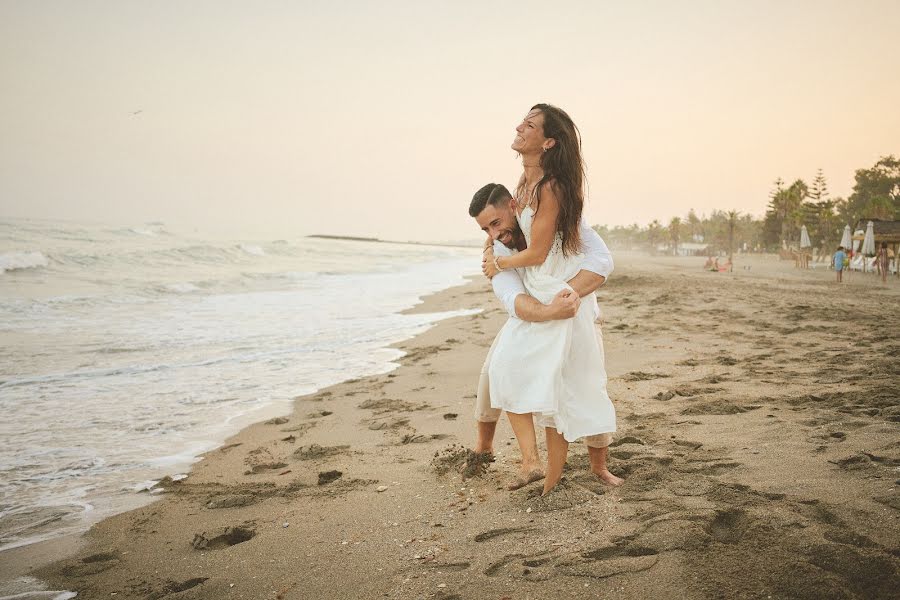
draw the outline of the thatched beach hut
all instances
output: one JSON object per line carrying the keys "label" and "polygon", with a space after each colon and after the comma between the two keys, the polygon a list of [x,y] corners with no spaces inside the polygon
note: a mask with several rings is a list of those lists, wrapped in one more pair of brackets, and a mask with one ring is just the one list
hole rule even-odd
{"label": "thatched beach hut", "polygon": [[882,243],[886,243],[893,253],[893,259],[892,261],[894,273],[900,277],[900,269],[898,269],[898,260],[900,260],[900,221],[896,220],[884,220],[864,218],[858,221],[854,229],[857,233],[853,236],[853,240],[863,240],[869,222],[873,222],[873,226],[875,245],[875,249],[880,248]]}

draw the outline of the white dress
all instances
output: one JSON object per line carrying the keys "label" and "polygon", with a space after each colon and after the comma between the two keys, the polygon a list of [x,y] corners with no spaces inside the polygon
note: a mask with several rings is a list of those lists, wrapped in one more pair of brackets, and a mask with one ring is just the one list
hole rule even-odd
{"label": "white dress", "polygon": [[[519,414],[534,413],[539,427],[555,427],[570,443],[584,436],[615,432],[615,411],[606,391],[607,380],[602,344],[594,323],[600,311],[593,293],[583,299],[575,318],[531,324],[514,318],[508,320],[497,337],[489,365],[489,382],[492,407]],[[560,290],[570,289],[566,282],[580,270],[582,255],[564,256],[561,247],[561,238],[559,233],[543,265],[524,268],[523,281],[528,294],[547,305]],[[518,218],[527,243],[531,244],[531,228],[534,212],[527,206]]]}

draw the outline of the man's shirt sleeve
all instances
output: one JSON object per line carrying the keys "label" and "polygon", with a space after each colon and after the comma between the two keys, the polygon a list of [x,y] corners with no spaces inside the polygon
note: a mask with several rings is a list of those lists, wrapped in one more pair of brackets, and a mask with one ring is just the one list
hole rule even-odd
{"label": "man's shirt sleeve", "polygon": [[614,268],[613,258],[606,244],[595,230],[588,226],[583,219],[580,225],[580,232],[582,240],[584,258],[580,269],[591,271],[608,279]]}
{"label": "man's shirt sleeve", "polygon": [[[527,293],[521,278],[516,270],[512,269],[508,269],[500,272],[493,277],[491,281],[494,293],[506,309],[510,317],[517,317],[515,309],[515,300],[518,295]],[[500,242],[495,241],[493,247],[495,256],[511,256],[512,252]]]}

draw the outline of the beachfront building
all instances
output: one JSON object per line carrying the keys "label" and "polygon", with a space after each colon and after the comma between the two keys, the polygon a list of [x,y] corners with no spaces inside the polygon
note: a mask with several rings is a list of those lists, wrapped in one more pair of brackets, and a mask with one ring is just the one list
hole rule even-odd
{"label": "beachfront building", "polygon": [[[898,276],[898,257],[900,257],[900,221],[863,218],[858,221],[854,229],[853,242],[854,255],[861,252],[867,228],[869,223],[873,223],[874,241],[874,249],[880,248],[882,243],[887,243],[890,257],[889,272]],[[874,266],[874,258],[870,256],[859,256],[850,267],[859,270],[872,270]]]}

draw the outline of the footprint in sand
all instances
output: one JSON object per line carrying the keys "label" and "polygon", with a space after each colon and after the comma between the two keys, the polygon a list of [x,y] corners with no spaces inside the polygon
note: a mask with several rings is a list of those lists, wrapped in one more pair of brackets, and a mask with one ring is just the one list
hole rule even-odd
{"label": "footprint in sand", "polygon": [[205,577],[198,577],[179,582],[170,581],[161,589],[153,592],[146,596],[146,600],[159,600],[168,596],[181,593],[201,585],[206,582],[209,578]]}
{"label": "footprint in sand", "polygon": [[615,447],[628,444],[645,445],[644,441],[637,437],[631,436],[624,436],[613,441],[610,445],[610,447]]}
{"label": "footprint in sand", "polygon": [[865,469],[878,466],[884,466],[892,468],[900,466],[900,459],[894,459],[875,455],[870,453],[862,452],[837,461],[828,461],[842,468],[849,470]]}
{"label": "footprint in sand", "polygon": [[271,463],[265,463],[254,465],[248,470],[244,472],[244,475],[253,475],[265,473],[271,471],[283,469],[289,465],[283,462],[273,462]]}
{"label": "footprint in sand", "polygon": [[740,509],[730,509],[717,512],[715,517],[708,525],[706,530],[710,537],[716,541],[727,544],[734,544],[738,542],[742,539],[749,520],[745,511]]}
{"label": "footprint in sand", "polygon": [[328,416],[334,413],[331,412],[333,411],[321,410],[319,411],[315,411],[308,414],[306,416],[307,419],[316,419]]}
{"label": "footprint in sand", "polygon": [[376,431],[383,430],[393,430],[406,427],[409,425],[409,419],[403,418],[385,418],[369,421],[363,421],[364,423],[368,423],[368,429]]}
{"label": "footprint in sand", "polygon": [[205,532],[195,534],[192,543],[192,547],[196,550],[216,550],[236,545],[251,540],[256,534],[255,523],[250,522],[239,526],[224,528],[215,534],[208,534]]}
{"label": "footprint in sand", "polygon": [[329,470],[331,471],[319,472],[318,475],[318,484],[320,486],[329,484],[339,479],[343,476],[343,472],[336,470]]}
{"label": "footprint in sand", "polygon": [[659,559],[657,549],[631,544],[626,542],[618,545],[608,546],[581,553],[578,557],[563,561],[555,569],[563,575],[601,579],[625,573],[633,573],[648,570],[655,566]]}
{"label": "footprint in sand", "polygon": [[412,433],[413,434],[405,434],[399,441],[399,445],[403,445],[419,443],[427,443],[433,441],[446,439],[451,436],[444,434],[433,434],[429,435]]}
{"label": "footprint in sand", "polygon": [[70,562],[62,569],[62,573],[68,577],[79,577],[97,574],[112,568],[119,564],[119,556],[115,553],[98,553],[83,558],[79,560]]}
{"label": "footprint in sand", "polygon": [[300,460],[319,460],[341,454],[346,454],[351,446],[347,445],[323,446],[318,444],[312,444],[308,446],[302,446],[293,452],[292,456]]}
{"label": "footprint in sand", "polygon": [[360,404],[359,408],[371,410],[376,414],[381,414],[399,412],[409,412],[429,409],[428,405],[423,403],[417,404],[397,399],[379,398],[381,399],[370,399]]}

